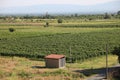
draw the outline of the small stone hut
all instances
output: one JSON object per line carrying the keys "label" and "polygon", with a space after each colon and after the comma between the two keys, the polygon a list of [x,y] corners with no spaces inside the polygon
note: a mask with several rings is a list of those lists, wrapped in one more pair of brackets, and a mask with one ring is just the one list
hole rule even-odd
{"label": "small stone hut", "polygon": [[65,66],[66,61],[65,60],[65,56],[63,55],[53,54],[51,54],[45,57],[45,63],[47,68],[64,68]]}

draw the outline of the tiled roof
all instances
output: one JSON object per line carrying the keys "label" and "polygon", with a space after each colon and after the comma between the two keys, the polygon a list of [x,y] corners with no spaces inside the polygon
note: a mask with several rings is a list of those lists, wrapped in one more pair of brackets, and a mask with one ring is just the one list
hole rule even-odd
{"label": "tiled roof", "polygon": [[55,59],[59,59],[65,57],[64,55],[56,54],[51,54],[45,57],[46,58]]}

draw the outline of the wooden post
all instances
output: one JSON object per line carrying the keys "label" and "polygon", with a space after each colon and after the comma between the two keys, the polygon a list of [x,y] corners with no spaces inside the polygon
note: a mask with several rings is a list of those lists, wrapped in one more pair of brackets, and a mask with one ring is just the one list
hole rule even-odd
{"label": "wooden post", "polygon": [[72,59],[71,52],[71,45],[70,47],[70,63],[72,63]]}
{"label": "wooden post", "polygon": [[106,79],[108,79],[108,45],[106,43]]}
{"label": "wooden post", "polygon": [[68,71],[71,65],[72,60],[71,59],[71,45],[69,48],[69,59],[70,63],[69,61]]}

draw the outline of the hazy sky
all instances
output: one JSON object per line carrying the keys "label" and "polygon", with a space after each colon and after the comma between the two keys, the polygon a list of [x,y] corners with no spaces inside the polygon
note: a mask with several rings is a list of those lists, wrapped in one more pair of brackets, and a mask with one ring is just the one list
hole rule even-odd
{"label": "hazy sky", "polygon": [[105,3],[113,1],[118,1],[116,0],[1,0],[0,3],[0,7],[11,7],[15,6],[13,7],[22,6],[29,6],[34,5],[47,4],[74,4],[77,5],[75,4],[80,5],[94,5],[98,4]]}
{"label": "hazy sky", "polygon": [[97,9],[99,9],[105,7],[105,10],[104,8],[103,11],[107,10],[105,11],[111,11],[109,10],[113,11],[114,8],[115,11],[120,10],[120,5],[119,7],[120,0],[0,0],[0,13],[9,13],[7,14],[12,13],[10,14],[15,13],[29,13],[27,14],[32,13],[44,13],[45,11],[54,13],[57,9],[58,14],[59,13],[59,9],[61,13],[61,8],[63,9],[62,12],[67,12],[68,10],[68,13],[71,12],[91,12],[92,10],[90,11],[89,10],[89,9],[93,9],[93,13],[94,11],[98,11],[97,10],[99,11],[97,12],[102,11],[102,9],[100,10]]}

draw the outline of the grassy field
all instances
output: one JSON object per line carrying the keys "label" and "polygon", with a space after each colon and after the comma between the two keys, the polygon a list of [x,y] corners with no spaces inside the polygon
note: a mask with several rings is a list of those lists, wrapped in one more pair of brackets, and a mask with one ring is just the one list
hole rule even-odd
{"label": "grassy field", "polygon": [[[105,56],[101,56],[103,57],[96,58],[90,59],[92,60],[87,60],[81,63],[78,62],[78,63],[71,64],[67,63],[66,66],[66,68],[62,69],[53,69],[45,68],[45,64],[44,61],[37,61],[31,60],[24,58],[14,57],[13,59],[10,57],[0,57],[0,79],[5,80],[31,80],[29,79],[34,80],[45,80],[43,79],[50,80],[64,80],[62,79],[67,80],[81,80],[85,79],[85,76],[83,74],[75,72],[73,71],[76,70],[91,69],[91,68],[94,69],[101,68],[105,67]],[[109,55],[108,57],[108,61],[109,67],[114,65],[117,64],[117,56]]]}
{"label": "grassy field", "polygon": [[[31,37],[34,36],[47,35],[51,34],[55,34],[60,33],[58,34],[67,33],[73,33],[71,34],[80,33],[95,32],[102,31],[111,30],[115,30],[120,28],[69,28],[55,27],[47,27],[49,28],[42,27],[38,27],[34,26],[36,27],[32,26],[3,26],[5,27],[1,26],[0,27],[0,37],[3,38],[7,38],[11,37],[9,38],[14,37],[31,36]],[[15,30],[15,32],[14,33],[10,33],[9,30],[9,28],[14,28]]]}

